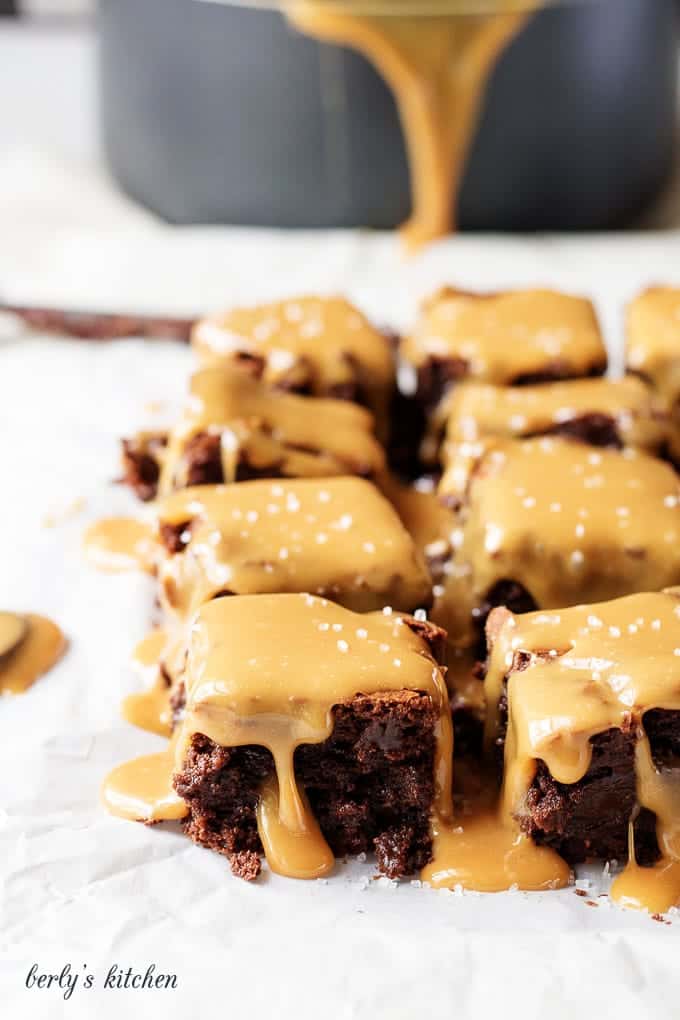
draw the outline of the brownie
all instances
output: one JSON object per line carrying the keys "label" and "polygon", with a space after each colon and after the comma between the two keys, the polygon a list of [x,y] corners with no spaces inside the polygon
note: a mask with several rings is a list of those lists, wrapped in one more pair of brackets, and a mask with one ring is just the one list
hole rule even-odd
{"label": "brownie", "polygon": [[[460,530],[445,583],[445,600],[454,612],[445,625],[457,645],[479,642],[482,624],[492,607],[505,604],[519,612],[605,600],[641,590],[656,590],[680,582],[680,483],[670,465],[636,450],[593,449],[560,436],[535,439],[496,439],[488,441],[472,461],[457,517]],[[444,475],[439,490],[440,498],[447,498],[449,479]],[[453,486],[454,498],[461,499],[458,481]]]}
{"label": "brownie", "polygon": [[124,479],[142,499],[151,499],[182,487],[237,482],[258,478],[299,477],[322,477],[348,474],[369,477],[379,474],[384,464],[384,453],[373,433],[373,416],[361,407],[339,400],[306,397],[270,388],[244,369],[233,364],[201,370],[193,376],[187,405],[179,424],[166,435],[144,433],[123,443]]}
{"label": "brownie", "polygon": [[[600,604],[518,616],[503,609],[495,610],[488,622],[489,660],[485,684],[489,708],[486,739],[504,750],[505,806],[535,843],[556,849],[570,864],[592,859],[626,861],[629,849],[629,826],[633,827],[637,864],[651,865],[667,850],[664,835],[672,810],[673,785],[680,781],[680,691],[677,649],[680,639],[680,589],[660,593],[638,594]],[[678,775],[667,788],[657,780],[661,769],[666,777]]]}
{"label": "brownie", "polygon": [[[448,701],[438,658],[443,649],[443,633],[433,625],[393,613],[355,614],[322,599],[299,595],[221,598],[202,607],[193,630],[186,675],[187,705],[179,736],[181,765],[176,769],[173,786],[189,807],[184,829],[194,841],[228,856],[235,874],[248,879],[258,876],[263,848],[257,813],[263,786],[277,774],[285,789],[289,781],[304,790],[307,808],[334,856],[374,852],[380,872],[393,878],[413,873],[432,859],[430,824],[435,802],[443,795],[437,784],[443,756],[450,756],[450,742],[441,741],[449,726]],[[288,758],[283,748],[294,750],[287,780],[279,771]],[[228,738],[243,732],[242,741],[229,745]],[[309,739],[296,738],[302,724]],[[265,634],[269,637],[266,652],[260,641]]]}
{"label": "brownie", "polygon": [[[678,430],[664,404],[648,385],[638,379],[629,376],[618,380],[599,378],[523,387],[509,387],[470,383],[456,389],[448,403],[446,439],[441,452],[447,490],[465,486],[467,465],[487,440],[497,437],[528,438],[557,435],[593,446],[617,449],[634,448],[665,459]],[[431,432],[425,445],[436,455],[439,436]]]}
{"label": "brownie", "polygon": [[425,562],[392,506],[376,487],[365,479],[346,477],[325,479],[263,480],[244,482],[236,486],[204,486],[181,490],[161,500],[156,509],[159,537],[165,548],[158,569],[160,601],[166,620],[185,619],[208,600],[222,594],[248,594],[304,592],[325,596],[360,613],[389,606],[408,613],[431,605],[431,583]]}
{"label": "brownie", "polygon": [[251,368],[267,385],[304,394],[354,401],[365,406],[374,413],[378,433],[384,440],[387,436],[389,407],[395,385],[395,370],[391,338],[372,326],[360,311],[342,297],[300,297],[248,307],[233,308],[226,312],[200,320],[193,329],[192,344],[204,363],[247,362]]}
{"label": "brownie", "polygon": [[649,288],[634,299],[627,308],[627,330],[625,356],[627,370],[649,381],[667,401],[675,412],[680,398],[680,288],[658,286]]}
{"label": "brownie", "polygon": [[416,389],[420,402],[430,411],[436,408],[453,385],[466,378],[503,385],[530,385],[541,382],[601,375],[606,371],[607,359],[604,343],[592,304],[587,299],[545,290],[534,290],[494,293],[473,293],[446,286],[424,301],[415,330],[401,345],[401,357],[415,374]]}

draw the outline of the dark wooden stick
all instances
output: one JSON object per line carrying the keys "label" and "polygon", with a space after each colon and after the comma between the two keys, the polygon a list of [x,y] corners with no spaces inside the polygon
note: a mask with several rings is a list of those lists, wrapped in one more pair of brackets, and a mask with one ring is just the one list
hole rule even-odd
{"label": "dark wooden stick", "polygon": [[188,343],[195,319],[147,315],[82,312],[53,308],[14,305],[0,303],[0,312],[16,316],[32,330],[85,340],[112,340],[130,337],[140,337],[148,339],[169,339]]}

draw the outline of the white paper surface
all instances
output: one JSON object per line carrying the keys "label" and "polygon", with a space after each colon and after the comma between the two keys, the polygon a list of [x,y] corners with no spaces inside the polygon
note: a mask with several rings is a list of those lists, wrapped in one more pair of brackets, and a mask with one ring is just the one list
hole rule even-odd
{"label": "white paper surface", "polygon": [[[2,432],[0,607],[44,612],[62,624],[72,643],[65,660],[26,695],[0,703],[0,1015],[10,1017],[190,1017],[217,1014],[286,1018],[483,1017],[493,1010],[504,1016],[573,1017],[576,1008],[620,1017],[674,1015],[678,1012],[678,921],[667,927],[598,898],[606,887],[600,867],[586,871],[593,908],[571,890],[548,894],[461,895],[372,880],[371,864],[345,864],[327,881],[304,883],[269,876],[251,886],[232,878],[225,859],[189,844],[173,827],[149,828],[110,817],[98,805],[98,788],[107,770],[118,761],[162,747],[162,741],[121,721],[119,701],[138,684],[128,665],[130,650],[150,625],[153,584],[144,576],[97,574],[83,559],[80,536],[87,523],[104,514],[129,513],[136,504],[115,484],[119,435],[170,420],[185,387],[192,356],[176,345],[134,341],[100,345],[22,337],[0,342],[0,425]],[[316,234],[170,229],[111,194],[99,178],[76,178],[70,169],[19,157],[0,166],[0,294],[6,299],[122,309],[196,310],[295,292],[344,291],[378,321],[404,328],[412,319],[419,297],[443,281],[484,288],[545,284],[594,295],[617,366],[620,362],[622,302],[650,281],[680,281],[680,234],[553,239],[457,238],[433,247],[416,260],[404,260],[393,238],[352,233]],[[111,965],[143,973],[152,962],[159,972],[177,974],[176,990],[115,990],[102,987]],[[42,974],[70,964],[80,981],[67,1002],[58,989],[25,988],[25,978],[34,962]],[[95,974],[95,988],[83,987],[86,973]],[[75,516],[68,509],[81,498],[86,504]]]}

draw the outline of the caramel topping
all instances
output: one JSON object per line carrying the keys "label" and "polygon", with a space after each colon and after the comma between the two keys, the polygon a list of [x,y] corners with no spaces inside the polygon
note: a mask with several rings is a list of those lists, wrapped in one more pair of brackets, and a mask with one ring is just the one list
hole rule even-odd
{"label": "caramel topping", "polygon": [[357,695],[410,690],[429,694],[440,713],[435,774],[437,810],[442,817],[450,817],[452,741],[448,699],[442,673],[430,655],[429,648],[401,616],[391,613],[357,614],[311,595],[260,596],[220,599],[207,603],[198,613],[192,631],[185,680],[187,695],[186,711],[177,747],[177,764],[180,768],[193,734],[200,732],[225,748],[253,744],[269,748],[274,760],[277,785],[267,787],[266,803],[258,813],[261,839],[281,871],[302,877],[326,871],[329,853],[294,775],[293,758],[296,746],[325,741],[333,729],[332,707]]}
{"label": "caramel topping", "polygon": [[[312,37],[351,47],[365,56],[376,68],[394,93],[404,133],[411,175],[412,215],[401,232],[408,247],[415,249],[456,227],[456,202],[486,83],[500,54],[524,24],[529,14],[511,10],[518,5],[512,0],[497,0],[493,13],[482,15],[452,13],[444,16],[399,15],[387,5],[386,16],[381,16],[379,3],[372,4],[373,16],[362,13],[351,0],[329,4],[320,0],[291,0],[286,11],[294,25]],[[539,5],[539,0],[522,5],[527,9]]]}
{"label": "caramel topping", "polygon": [[172,728],[172,716],[169,700],[170,688],[161,666],[167,654],[170,643],[168,636],[164,630],[155,630],[139,643],[133,655],[133,664],[147,690],[129,695],[125,699],[121,709],[123,717],[131,724],[163,736],[170,736]]}
{"label": "caramel topping", "polygon": [[430,359],[445,360],[456,359],[464,362],[466,375],[485,382],[507,384],[556,369],[562,377],[585,375],[594,369],[606,367],[606,351],[592,304],[587,299],[545,290],[507,292],[495,294],[477,294],[445,288],[436,293],[423,304],[419,320],[413,333],[403,341],[401,350],[405,359],[418,368]]}
{"label": "caramel topping", "polygon": [[344,299],[337,297],[300,297],[251,307],[234,308],[224,313],[203,319],[193,328],[192,345],[203,361],[209,363],[238,359],[244,355],[263,360],[262,381],[270,386],[304,390],[320,397],[329,397],[358,387],[359,395],[374,414],[380,428],[386,426],[389,400],[394,381],[394,368],[389,345],[384,335],[374,329],[361,312]]}
{"label": "caramel topping", "polygon": [[153,572],[156,563],[158,552],[151,527],[147,522],[138,518],[104,518],[94,523],[86,530],[83,541],[86,554],[91,563],[99,569],[110,572],[117,572],[140,569]]}
{"label": "caramel topping", "polygon": [[[652,709],[680,710],[680,588],[660,593],[638,594],[610,602],[515,617],[501,609],[490,654],[486,683],[490,737],[495,730],[498,701],[507,676],[509,714],[505,758],[504,803],[507,817],[522,816],[525,795],[534,777],[537,759],[543,761],[556,781],[571,785],[584,777],[591,763],[591,738],[610,729],[637,726],[636,769],[638,803],[656,814],[658,843],[665,861],[680,862],[680,775],[677,770],[657,771],[643,729],[645,711]],[[660,867],[649,872],[649,906],[659,910],[659,900],[672,891],[677,899],[677,868]],[[614,891],[619,899],[645,898],[646,881],[632,855],[630,869]],[[665,902],[666,910],[676,899]]]}
{"label": "caramel topping", "polygon": [[58,662],[66,648],[66,640],[60,628],[49,619],[35,614],[20,615],[9,612],[0,612],[0,694],[21,694]]}
{"label": "caramel topping", "polygon": [[[598,378],[521,387],[507,387],[484,384],[466,383],[454,389],[448,402],[446,440],[442,453],[445,475],[442,485],[447,492],[463,491],[472,464],[484,449],[483,442],[490,437],[527,437],[540,435],[585,419],[595,415],[609,420],[614,436],[623,447],[632,447],[653,453],[663,449],[671,434],[670,417],[664,405],[640,379],[630,376],[617,380]],[[429,442],[437,443],[434,429]]]}
{"label": "caramel topping", "polygon": [[186,448],[191,439],[203,433],[220,437],[221,460],[224,482],[235,482],[239,465],[243,459],[251,469],[262,471],[271,470],[274,475],[323,477],[333,475],[378,473],[384,465],[383,451],[372,433],[372,416],[367,410],[348,402],[321,398],[313,399],[281,391],[274,391],[241,369],[227,366],[204,369],[192,377],[190,398],[183,419],[170,434],[166,450],[159,454],[162,464],[159,492],[164,495],[187,484]]}
{"label": "caramel topping", "polygon": [[15,649],[24,639],[28,631],[28,624],[26,618],[10,612],[4,611],[0,611],[0,660]]}
{"label": "caramel topping", "polygon": [[629,305],[627,319],[626,365],[628,369],[639,373],[650,379],[663,395],[673,403],[680,397],[680,288],[653,287],[640,295]]}
{"label": "caramel topping", "polygon": [[457,886],[483,892],[497,892],[514,888],[529,891],[537,891],[561,888],[569,884],[570,868],[552,849],[536,846],[493,808],[473,810],[451,826],[436,821],[433,827],[434,843],[433,860],[422,872],[422,879],[435,888],[453,888]]}
{"label": "caramel topping", "polygon": [[468,634],[472,607],[479,606],[496,583],[508,579],[521,584],[539,607],[551,609],[570,604],[603,600],[636,591],[658,589],[680,581],[680,482],[669,465],[634,451],[597,450],[561,438],[530,440],[499,440],[484,454],[472,473],[463,510],[456,558],[447,579],[449,609],[460,617],[453,627],[454,637]]}
{"label": "caramel topping", "polygon": [[128,761],[113,769],[106,778],[102,786],[101,795],[102,802],[111,814],[131,820],[152,823],[162,821],[181,820],[188,812],[187,804],[176,794],[172,785],[172,776],[174,760],[174,745],[172,741],[167,750]]}
{"label": "caramel topping", "polygon": [[430,583],[427,570],[395,511],[372,484],[362,479],[348,478],[313,480],[243,482],[236,486],[203,486],[179,491],[164,500],[159,508],[159,527],[187,524],[184,550],[163,560],[159,573],[162,606],[169,614],[185,618],[218,593],[248,594],[286,592],[310,592],[334,597],[335,601],[361,612],[389,604],[408,611],[429,603]]}

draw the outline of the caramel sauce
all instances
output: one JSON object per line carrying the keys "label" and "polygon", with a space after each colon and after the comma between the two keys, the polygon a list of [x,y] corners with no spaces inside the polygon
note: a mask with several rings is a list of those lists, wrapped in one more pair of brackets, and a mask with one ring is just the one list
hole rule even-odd
{"label": "caramel sauce", "polygon": [[261,791],[257,807],[257,817],[258,833],[264,849],[266,859],[272,871],[282,875],[305,879],[320,878],[332,871],[335,863],[333,854],[328,846],[310,809],[303,792],[300,793],[301,812],[296,811],[292,819],[287,819],[282,807],[277,782],[275,778],[266,781]]}
{"label": "caramel sauce", "polygon": [[357,386],[364,402],[375,417],[378,432],[384,439],[388,428],[389,401],[394,380],[394,369],[391,351],[386,337],[372,326],[359,310],[341,297],[301,297],[235,309],[200,320],[192,332],[192,345],[205,365],[239,362],[246,357],[262,363],[257,370],[268,391],[272,388],[287,390],[302,389],[321,399]]}
{"label": "caramel sauce", "polygon": [[11,695],[22,694],[59,661],[67,647],[66,638],[58,626],[47,618],[34,614],[21,615],[9,612],[0,612],[0,695]]}
{"label": "caramel sauce", "polygon": [[226,483],[236,482],[237,470],[243,457],[254,470],[272,468],[275,475],[298,477],[320,477],[358,473],[373,474],[383,470],[384,453],[373,433],[373,417],[366,409],[347,401],[308,397],[269,388],[267,384],[233,365],[203,369],[192,377],[190,395],[183,417],[169,435],[166,449],[160,452],[161,466],[159,493],[162,497],[189,483],[184,455],[188,443],[201,432],[219,436],[223,476]]}
{"label": "caramel sauce", "polygon": [[105,518],[94,523],[86,530],[83,541],[86,554],[90,562],[99,569],[108,572],[118,572],[141,569],[150,572],[154,571],[158,552],[151,527],[147,522],[134,518],[119,517],[117,518]]}
{"label": "caramel sauce", "polygon": [[150,823],[179,820],[187,814],[187,804],[175,793],[172,783],[174,758],[172,742],[167,750],[133,759],[114,768],[105,779],[101,792],[102,803],[111,814],[130,820]]}
{"label": "caramel sauce", "polygon": [[[510,3],[499,0],[494,14],[433,16],[391,14],[387,3],[385,14],[364,15],[349,3],[326,3],[321,0],[290,0],[285,9],[290,20],[301,31],[317,39],[353,48],[369,59],[394,93],[404,134],[411,176],[412,211],[410,219],[401,230],[406,247],[415,250],[455,228],[457,199],[486,84],[501,53],[523,26],[529,14],[509,11]],[[528,1],[526,8],[537,7],[540,0]]]}
{"label": "caramel sauce", "polygon": [[443,824],[436,819],[433,823],[433,861],[423,869],[420,876],[434,888],[461,888],[484,892],[498,892],[514,888],[527,891],[543,891],[562,888],[569,884],[571,876],[570,868],[557,853],[546,847],[538,847],[493,807],[478,807],[452,824]]}
{"label": "caramel sauce", "polygon": [[169,738],[172,730],[172,715],[169,701],[170,689],[161,668],[169,643],[168,635],[161,629],[152,632],[138,644],[133,654],[133,666],[146,686],[146,690],[128,695],[123,702],[121,709],[123,717],[134,726]]}
{"label": "caramel sauce", "polygon": [[[574,784],[584,777],[591,763],[592,737],[613,728],[637,727],[635,766],[638,804],[657,815],[657,839],[663,862],[653,868],[641,868],[636,864],[632,845],[629,865],[613,886],[613,894],[616,900],[662,912],[678,902],[680,870],[680,771],[656,769],[644,728],[644,712],[656,708],[680,710],[680,588],[661,593],[639,594],[600,604],[517,616],[497,609],[498,623],[490,622],[490,627],[497,632],[491,648],[486,683],[489,741],[493,738],[497,723],[497,705],[507,676],[509,713],[505,754],[503,809],[506,819],[521,817],[525,810],[525,796],[534,778],[537,760],[542,760],[557,783]],[[518,655],[522,655],[523,667],[512,669]]]}

